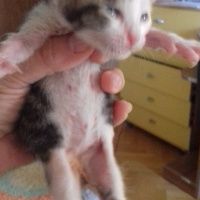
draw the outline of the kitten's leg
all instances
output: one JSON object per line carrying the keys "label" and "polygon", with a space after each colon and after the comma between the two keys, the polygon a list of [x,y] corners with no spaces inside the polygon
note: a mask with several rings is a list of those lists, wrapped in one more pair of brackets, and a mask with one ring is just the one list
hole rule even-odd
{"label": "kitten's leg", "polygon": [[114,134],[113,129],[110,125],[106,125],[103,130],[104,132],[104,137],[106,138],[101,138],[95,145],[87,150],[83,155],[81,159],[82,164],[88,176],[90,184],[92,184],[98,191],[102,197],[103,200],[125,200],[124,187],[124,186],[121,174],[115,159],[114,157],[112,141],[113,135]]}
{"label": "kitten's leg", "polygon": [[162,49],[168,53],[169,55],[173,55],[176,54],[180,56],[186,60],[192,65],[190,66],[195,66],[198,61],[199,61],[200,57],[200,43],[194,40],[188,40],[181,37],[173,33],[169,33],[155,29],[156,28],[151,28],[147,35],[146,36],[146,42],[145,46],[148,47],[155,49]]}
{"label": "kitten's leg", "polygon": [[47,159],[49,160],[43,159],[43,164],[46,177],[49,188],[50,195],[52,196],[52,200],[81,200],[80,183],[80,181],[78,175],[74,173],[69,159],[67,157],[65,149],[54,149],[51,153],[49,158]]}
{"label": "kitten's leg", "polygon": [[10,34],[6,40],[0,44],[0,78],[8,74],[13,73],[16,71],[21,71],[17,68],[17,64],[18,64],[24,61],[28,58],[33,54],[35,50],[42,46],[42,45],[50,35],[59,35],[68,32],[68,28],[63,26],[59,23],[54,15],[54,12],[48,4],[44,2],[42,2],[32,10],[28,16],[26,21],[21,27],[17,33]]}
{"label": "kitten's leg", "polygon": [[8,39],[1,44],[0,49],[0,78],[7,74],[10,74],[20,70],[17,66],[17,64],[24,61],[33,54],[33,52],[37,49],[43,44],[47,37],[47,35],[41,35],[38,33],[28,33],[27,35],[19,32],[20,33],[14,33],[9,35]]}

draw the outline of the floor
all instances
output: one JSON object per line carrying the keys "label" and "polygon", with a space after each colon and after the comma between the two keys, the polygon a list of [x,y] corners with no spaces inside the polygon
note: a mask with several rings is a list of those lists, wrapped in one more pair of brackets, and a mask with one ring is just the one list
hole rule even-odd
{"label": "floor", "polygon": [[140,129],[131,125],[125,123],[116,129],[117,134],[115,141],[116,156],[121,168],[124,178],[126,187],[126,191],[128,200],[196,200],[194,198],[178,188],[167,181],[162,177],[162,172],[164,165],[172,161],[181,156],[183,152],[160,140]]}

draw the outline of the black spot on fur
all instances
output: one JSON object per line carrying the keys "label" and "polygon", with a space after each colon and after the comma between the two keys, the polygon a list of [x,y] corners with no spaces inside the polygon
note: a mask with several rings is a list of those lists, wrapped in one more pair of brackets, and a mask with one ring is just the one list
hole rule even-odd
{"label": "black spot on fur", "polygon": [[106,93],[105,96],[105,106],[103,108],[102,113],[105,117],[106,118],[106,122],[110,124],[113,124],[113,106],[115,99],[116,98],[112,95]]}
{"label": "black spot on fur", "polygon": [[54,124],[49,120],[47,115],[52,108],[50,102],[46,93],[44,92],[39,83],[36,83],[31,86],[30,91],[26,98],[24,105],[20,113],[19,118],[16,123],[15,130],[17,138],[21,145],[24,146],[27,151],[33,155],[40,158],[42,161],[47,162],[50,158],[50,150],[60,145],[62,137],[59,133],[59,131],[55,124]]}
{"label": "black spot on fur", "polygon": [[101,30],[106,26],[108,21],[106,17],[102,15],[99,11],[99,6],[91,3],[86,6],[80,7],[82,8],[77,8],[70,10],[66,7],[63,12],[66,18],[72,25],[75,31],[78,30],[85,28],[88,28],[96,30]]}

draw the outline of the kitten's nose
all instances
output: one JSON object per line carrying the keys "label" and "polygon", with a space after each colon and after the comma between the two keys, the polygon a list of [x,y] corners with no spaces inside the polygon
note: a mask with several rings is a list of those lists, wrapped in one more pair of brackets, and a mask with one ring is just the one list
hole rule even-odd
{"label": "kitten's nose", "polygon": [[135,35],[134,36],[131,32],[127,32],[127,36],[128,44],[130,47],[134,46],[134,44],[135,44],[137,39]]}

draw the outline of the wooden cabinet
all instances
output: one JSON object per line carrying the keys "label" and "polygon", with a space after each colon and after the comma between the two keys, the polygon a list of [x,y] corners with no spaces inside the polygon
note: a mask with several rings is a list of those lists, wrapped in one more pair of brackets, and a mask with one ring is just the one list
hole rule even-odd
{"label": "wooden cabinet", "polygon": [[191,128],[190,127],[190,111],[191,105],[190,101],[191,83],[185,80],[181,76],[181,70],[158,63],[141,59],[133,56],[124,61],[120,62],[120,67],[124,74],[126,81],[125,87],[120,94],[122,98],[131,102],[133,106],[133,110],[128,117],[128,121],[140,127],[158,137],[170,143],[183,150],[189,150]]}

